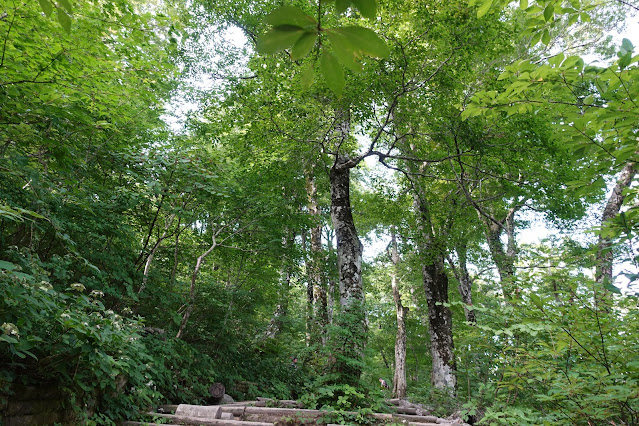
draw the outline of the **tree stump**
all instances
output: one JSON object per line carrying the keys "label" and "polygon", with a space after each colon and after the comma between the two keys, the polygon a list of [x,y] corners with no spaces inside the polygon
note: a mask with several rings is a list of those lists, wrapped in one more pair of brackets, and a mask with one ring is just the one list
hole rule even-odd
{"label": "tree stump", "polygon": [[221,383],[217,382],[210,386],[209,392],[212,398],[217,401],[221,400],[224,396],[225,392],[225,386]]}

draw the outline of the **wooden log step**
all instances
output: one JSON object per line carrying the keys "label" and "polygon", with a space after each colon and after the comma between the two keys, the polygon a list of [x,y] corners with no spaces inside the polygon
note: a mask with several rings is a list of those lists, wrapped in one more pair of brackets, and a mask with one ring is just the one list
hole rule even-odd
{"label": "wooden log step", "polygon": [[209,406],[204,406],[185,404],[179,404],[175,412],[175,415],[191,417],[195,417],[211,419],[219,419],[222,413],[219,405]]}
{"label": "wooden log step", "polygon": [[152,413],[148,413],[149,416],[155,416],[164,418],[178,424],[193,426],[203,426],[201,425],[210,426],[274,426],[274,422],[255,422],[238,420],[222,419],[211,419],[187,416],[167,414]]}
{"label": "wooden log step", "polygon": [[439,418],[435,416],[425,415],[422,416],[418,415],[411,415],[397,414],[393,417],[406,420],[410,422],[421,423],[419,422],[426,423],[433,423],[448,422],[447,420]]}
{"label": "wooden log step", "polygon": [[240,418],[246,421],[255,421],[274,422],[279,421],[282,417],[314,420],[327,413],[317,410],[282,408],[254,407],[247,406]]}
{"label": "wooden log step", "polygon": [[304,404],[298,401],[294,400],[277,400],[269,398],[261,397],[257,397],[257,401],[254,405],[257,407],[264,407],[269,405],[267,404],[275,404],[279,407],[286,408],[304,408]]}
{"label": "wooden log step", "polygon": [[163,413],[168,414],[175,413],[178,407],[178,405],[160,405],[156,408],[159,413]]}

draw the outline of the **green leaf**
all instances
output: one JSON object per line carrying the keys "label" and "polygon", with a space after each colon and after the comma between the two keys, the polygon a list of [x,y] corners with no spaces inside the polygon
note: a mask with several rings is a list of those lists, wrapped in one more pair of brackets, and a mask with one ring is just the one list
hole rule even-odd
{"label": "green leaf", "polygon": [[618,294],[622,294],[620,289],[610,283],[606,282],[604,285],[605,289],[613,293]]}
{"label": "green leaf", "polygon": [[344,27],[332,30],[344,37],[354,46],[365,55],[381,58],[386,58],[391,54],[385,42],[373,31],[367,28],[356,26],[352,27]]}
{"label": "green leaf", "polygon": [[59,4],[69,13],[67,14],[72,14],[73,12],[72,6],[69,0],[58,0],[58,4]]}
{"label": "green leaf", "polygon": [[314,63],[312,62],[302,70],[301,75],[301,85],[304,90],[308,90],[311,86],[314,80]]}
{"label": "green leaf", "polygon": [[10,262],[0,260],[0,269],[5,270],[10,270],[8,271],[15,270],[17,267],[18,266]]}
{"label": "green leaf", "polygon": [[623,57],[619,59],[618,64],[621,69],[625,68],[631,63],[632,57],[632,52],[627,52]]}
{"label": "green leaf", "polygon": [[265,17],[265,22],[275,27],[284,26],[295,26],[303,28],[309,26],[315,26],[317,23],[314,18],[306,14],[298,8],[293,6],[283,6],[273,11]]}
{"label": "green leaf", "polygon": [[1,335],[0,336],[0,341],[4,341],[8,343],[14,344],[18,343],[18,340],[10,336],[3,334]]}
{"label": "green leaf", "polygon": [[344,73],[342,67],[334,56],[329,51],[324,51],[320,59],[320,70],[326,81],[327,85],[337,96],[341,96],[345,84]]}
{"label": "green leaf", "polygon": [[634,49],[634,47],[632,43],[629,39],[625,38],[622,41],[621,48],[627,52],[632,52]]}
{"label": "green leaf", "polygon": [[50,0],[38,0],[39,3],[41,8],[47,17],[51,17],[50,16],[53,10],[53,6]]}
{"label": "green leaf", "polygon": [[542,36],[542,32],[540,31],[539,31],[535,33],[531,39],[531,46],[535,46],[540,41]]}
{"label": "green leaf", "polygon": [[280,27],[272,29],[258,38],[257,43],[257,51],[261,54],[273,54],[293,46],[305,33],[300,27],[292,27],[280,26]]}
{"label": "green leaf", "polygon": [[541,299],[540,298],[540,297],[533,293],[529,295],[532,301],[537,307],[541,309],[543,308],[543,304]]}
{"label": "green leaf", "polygon": [[309,54],[314,46],[317,38],[317,32],[305,32],[299,39],[292,48],[291,53],[291,59],[296,60],[301,59]]}
{"label": "green leaf", "polygon": [[344,13],[348,9],[351,4],[351,0],[336,0],[335,3],[335,11],[338,15]]}
{"label": "green leaf", "polygon": [[554,6],[553,4],[549,4],[544,10],[544,18],[547,22],[551,20],[551,19],[554,15],[554,10],[555,12]]}
{"label": "green leaf", "polygon": [[477,17],[480,18],[487,14],[491,7],[493,2],[493,0],[484,0],[477,10]]}
{"label": "green leaf", "polygon": [[525,10],[526,9],[528,8],[528,0],[520,0],[520,8]]}
{"label": "green leaf", "polygon": [[331,46],[335,55],[342,64],[354,72],[360,72],[362,68],[358,61],[362,58],[362,52],[355,47],[347,38],[335,31],[330,31],[326,32],[331,43]]}
{"label": "green leaf", "polygon": [[549,45],[550,41],[550,35],[548,29],[544,29],[543,33],[541,37],[541,41],[547,46]]}
{"label": "green leaf", "polygon": [[58,21],[63,28],[67,33],[71,33],[71,25],[72,21],[70,16],[63,10],[61,8],[57,8],[57,17]]}
{"label": "green leaf", "polygon": [[560,66],[563,61],[565,57],[564,53],[562,52],[561,52],[556,55],[548,60],[549,64],[550,64],[556,67]]}
{"label": "green leaf", "polygon": [[375,19],[377,15],[377,5],[376,0],[352,0],[362,16],[369,19]]}

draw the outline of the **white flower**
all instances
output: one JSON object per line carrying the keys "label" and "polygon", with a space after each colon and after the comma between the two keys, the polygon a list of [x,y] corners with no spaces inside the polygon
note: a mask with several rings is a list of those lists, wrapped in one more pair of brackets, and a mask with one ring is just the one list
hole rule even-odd
{"label": "white flower", "polygon": [[65,313],[63,313],[59,316],[64,319],[69,319],[70,317],[69,313],[63,312]]}
{"label": "white flower", "polygon": [[39,288],[44,291],[47,291],[52,289],[53,287],[50,283],[45,281],[41,281]]}
{"label": "white flower", "polygon": [[11,323],[3,323],[0,327],[1,330],[2,328],[3,333],[8,335],[10,336],[14,336],[19,339],[19,330],[17,326],[15,324]]}
{"label": "white flower", "polygon": [[103,297],[104,295],[105,294],[101,291],[97,290],[93,290],[90,292],[90,296],[93,297]]}
{"label": "white flower", "polygon": [[80,292],[84,291],[86,288],[83,284],[79,283],[74,283],[70,285],[70,286],[72,290]]}

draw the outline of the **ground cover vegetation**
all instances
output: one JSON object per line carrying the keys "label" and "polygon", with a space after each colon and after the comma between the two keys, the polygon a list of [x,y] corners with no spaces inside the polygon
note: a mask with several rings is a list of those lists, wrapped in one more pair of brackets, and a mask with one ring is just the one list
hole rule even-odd
{"label": "ground cover vegetation", "polygon": [[[616,42],[605,34],[633,18],[639,7],[628,1],[577,0],[329,1],[242,1],[43,0],[28,2],[4,0],[0,12],[0,415],[19,384],[52,384],[64,390],[70,410],[85,424],[113,424],[159,403],[208,403],[208,386],[221,381],[234,398],[299,399],[309,407],[335,410],[335,422],[367,424],[366,412],[384,410],[383,399],[393,396],[427,404],[437,416],[457,413],[476,424],[639,424],[638,262],[639,192],[636,182],[639,110],[639,57],[631,39]],[[526,239],[525,235],[549,228],[549,238]]]}

